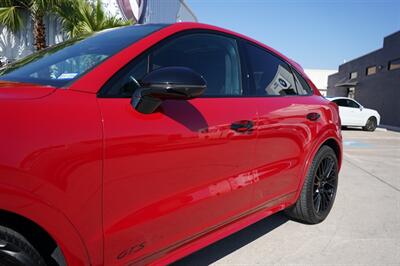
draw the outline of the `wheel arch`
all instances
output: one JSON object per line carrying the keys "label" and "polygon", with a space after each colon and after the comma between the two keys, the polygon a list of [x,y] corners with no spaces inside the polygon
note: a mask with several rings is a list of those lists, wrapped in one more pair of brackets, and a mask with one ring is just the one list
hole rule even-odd
{"label": "wheel arch", "polygon": [[337,156],[339,169],[341,168],[342,161],[343,155],[341,140],[331,135],[331,136],[325,138],[316,145],[315,146],[312,150],[306,161],[305,166],[302,172],[302,176],[301,185],[298,190],[300,190],[303,185],[305,177],[314,158],[320,149],[324,146],[328,146],[332,148]]}
{"label": "wheel arch", "polygon": [[337,157],[339,163],[339,167],[341,166],[342,156],[342,154],[341,147],[337,141],[338,140],[332,139],[334,138],[330,138],[321,144],[318,150],[322,148],[320,147],[326,146],[324,145],[328,146],[333,149]]}
{"label": "wheel arch", "polygon": [[316,140],[314,146],[310,150],[304,162],[304,166],[301,172],[301,177],[294,200],[291,204],[294,204],[300,196],[301,190],[304,184],[306,176],[313,159],[319,150],[325,145],[326,145],[332,148],[337,156],[339,169],[341,168],[343,156],[342,140],[341,135],[337,130],[328,130],[323,134]]}
{"label": "wheel arch", "polygon": [[376,121],[377,125],[379,125],[379,121],[378,117],[374,114],[369,114],[366,118],[363,125],[365,126],[369,120],[370,118],[374,118]]}
{"label": "wheel arch", "polygon": [[[38,197],[31,193],[6,186],[0,185],[0,224],[20,233],[39,251],[46,252],[53,247],[58,247],[61,254],[65,261],[66,265],[90,265],[88,252],[78,232],[65,215],[60,211],[54,208],[42,201]],[[44,243],[37,243],[42,241],[43,236]],[[37,240],[36,237],[40,237],[40,241]]]}
{"label": "wheel arch", "polygon": [[38,251],[45,260],[47,264],[56,250],[59,249],[60,252],[57,252],[58,256],[55,259],[59,266],[67,265],[63,254],[59,246],[55,240],[40,226],[31,220],[18,214],[0,209],[0,225],[11,229],[19,233],[27,239],[30,244]]}
{"label": "wheel arch", "polygon": [[306,166],[303,172],[304,177],[307,173],[309,167],[312,162],[313,159],[321,148],[322,147],[326,145],[327,146],[331,147],[334,151],[337,157],[339,166],[339,170],[341,168],[343,156],[343,150],[341,142],[341,138],[340,140],[337,138],[331,135],[331,136],[325,138],[316,145],[315,146],[307,160]]}

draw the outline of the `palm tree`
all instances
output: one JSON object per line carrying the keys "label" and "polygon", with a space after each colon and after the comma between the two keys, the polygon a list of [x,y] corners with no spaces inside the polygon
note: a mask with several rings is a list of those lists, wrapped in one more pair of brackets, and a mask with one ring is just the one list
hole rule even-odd
{"label": "palm tree", "polygon": [[15,33],[19,31],[26,24],[25,18],[28,13],[33,23],[33,29],[34,43],[37,50],[43,50],[46,46],[46,39],[45,28],[43,19],[45,15],[50,14],[54,8],[58,0],[0,0],[0,25],[7,27],[10,31]]}
{"label": "palm tree", "polygon": [[105,29],[132,24],[132,21],[125,21],[106,15],[100,0],[93,4],[85,0],[0,0],[0,26],[3,25],[13,33],[17,32],[26,25],[25,17],[29,14],[34,26],[33,33],[35,46],[38,51],[46,48],[46,37],[44,21],[43,19],[45,15],[53,14],[59,17],[63,26],[64,30],[70,37],[74,37]]}
{"label": "palm tree", "polygon": [[71,2],[65,1],[60,1],[56,6],[55,10],[61,21],[64,31],[71,37],[75,37],[110,28],[128,25],[132,24],[132,21],[124,21],[124,20],[109,16],[106,14],[102,5],[101,0],[98,0],[93,4],[85,0],[76,0]]}

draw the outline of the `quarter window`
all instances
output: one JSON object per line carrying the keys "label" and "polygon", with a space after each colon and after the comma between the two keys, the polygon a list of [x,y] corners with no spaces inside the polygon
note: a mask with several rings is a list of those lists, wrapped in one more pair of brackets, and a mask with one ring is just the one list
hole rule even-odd
{"label": "quarter window", "polygon": [[295,71],[293,71],[293,72],[295,76],[295,80],[297,92],[300,95],[309,95],[313,94],[313,91],[305,80],[300,74]]}
{"label": "quarter window", "polygon": [[264,96],[274,96],[297,95],[295,82],[290,67],[284,62],[275,56],[265,50],[250,44],[247,44],[247,54],[250,66],[249,67],[250,77],[252,81],[254,89],[253,90],[255,95]]}

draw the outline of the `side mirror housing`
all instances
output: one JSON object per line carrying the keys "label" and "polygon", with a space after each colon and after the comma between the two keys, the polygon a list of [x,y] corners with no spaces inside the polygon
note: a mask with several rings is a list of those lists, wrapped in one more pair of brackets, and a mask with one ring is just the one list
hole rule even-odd
{"label": "side mirror housing", "polygon": [[197,73],[191,69],[186,67],[163,67],[155,70],[146,75],[141,82],[141,87],[134,92],[131,102],[132,106],[139,112],[146,114],[153,113],[158,108],[162,101],[168,99],[183,100],[187,100],[201,96],[206,89],[206,81]]}

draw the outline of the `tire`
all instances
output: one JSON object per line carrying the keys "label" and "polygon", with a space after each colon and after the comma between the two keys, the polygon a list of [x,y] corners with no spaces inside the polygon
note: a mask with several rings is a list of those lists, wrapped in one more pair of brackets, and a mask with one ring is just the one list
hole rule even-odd
{"label": "tire", "polygon": [[16,232],[8,228],[0,226],[0,266],[45,266],[46,264],[43,259],[37,251],[23,236]]}
{"label": "tire", "polygon": [[291,219],[308,224],[316,224],[322,222],[328,215],[333,205],[337,191],[338,181],[338,160],[336,154],[331,147],[323,145],[315,156],[309,169],[306,177],[299,197],[296,203],[292,206],[285,210],[285,214]]}
{"label": "tire", "polygon": [[374,117],[370,117],[367,121],[365,126],[363,128],[364,131],[368,131],[372,132],[375,131],[375,130],[377,126],[377,119]]}

